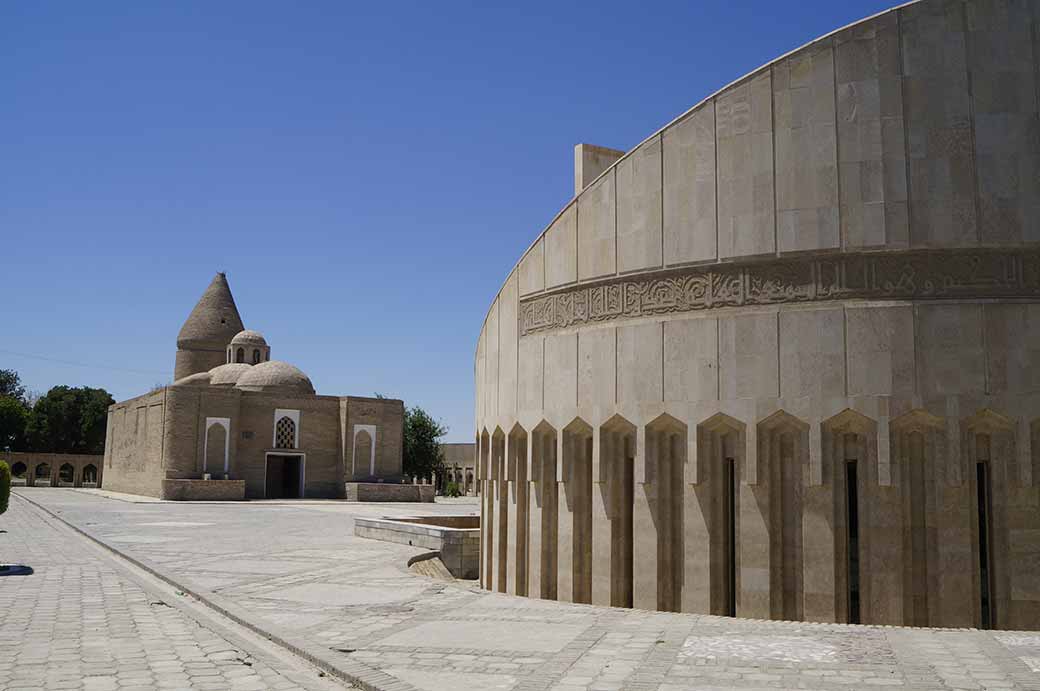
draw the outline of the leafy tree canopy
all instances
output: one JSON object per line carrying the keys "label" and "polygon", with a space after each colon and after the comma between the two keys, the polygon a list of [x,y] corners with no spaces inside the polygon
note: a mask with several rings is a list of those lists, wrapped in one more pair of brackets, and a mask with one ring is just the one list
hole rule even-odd
{"label": "leafy tree canopy", "polygon": [[26,392],[18,374],[15,370],[0,369],[0,397],[7,397],[12,398],[18,401],[24,401]]}
{"label": "leafy tree canopy", "polygon": [[406,409],[404,423],[404,448],[403,471],[405,475],[425,477],[433,475],[441,470],[444,462],[444,454],[438,439],[446,434],[447,428],[434,419],[420,407],[416,406]]}
{"label": "leafy tree canopy", "polygon": [[0,395],[0,450],[8,449],[15,451],[25,449],[25,431],[30,415],[29,411],[20,400],[10,396]]}
{"label": "leafy tree canopy", "polygon": [[108,406],[116,402],[106,390],[87,387],[56,386],[51,389],[34,404],[26,430],[30,450],[39,452],[100,454],[104,452]]}

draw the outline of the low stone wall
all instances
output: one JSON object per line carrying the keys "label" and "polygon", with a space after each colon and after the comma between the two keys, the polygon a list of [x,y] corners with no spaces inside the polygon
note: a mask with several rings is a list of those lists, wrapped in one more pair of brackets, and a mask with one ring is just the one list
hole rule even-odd
{"label": "low stone wall", "polygon": [[[383,519],[355,518],[355,532],[356,536],[425,548],[439,552],[441,561],[456,579],[475,579],[479,578],[480,558],[480,540],[479,517],[450,517],[464,519],[465,524],[475,519],[479,526],[471,528],[453,528],[437,525],[423,524],[424,517],[409,517],[402,519]],[[442,522],[446,517],[435,517]]]}
{"label": "low stone wall", "polygon": [[161,499],[184,501],[218,501],[241,500],[245,499],[245,480],[212,480],[190,479],[163,479]]}
{"label": "low stone wall", "polygon": [[430,503],[434,502],[435,490],[434,485],[413,485],[409,484],[348,482],[345,486],[345,496],[348,501],[367,502],[423,502]]}
{"label": "low stone wall", "polygon": [[417,523],[429,526],[436,526],[461,529],[480,529],[480,518],[477,514],[456,516],[429,516],[410,518],[395,518],[392,520],[408,523]]}

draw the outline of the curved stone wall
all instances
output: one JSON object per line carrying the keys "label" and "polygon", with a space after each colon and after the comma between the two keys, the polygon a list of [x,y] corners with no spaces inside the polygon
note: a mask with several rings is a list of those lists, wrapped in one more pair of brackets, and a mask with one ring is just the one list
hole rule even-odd
{"label": "curved stone wall", "polygon": [[1040,629],[1040,249],[1039,0],[1009,2],[925,0],[856,23],[772,62],[705,100],[628,153],[563,209],[512,270],[486,316],[475,357],[478,472],[482,497],[482,584],[488,589],[559,600],[776,619]]}

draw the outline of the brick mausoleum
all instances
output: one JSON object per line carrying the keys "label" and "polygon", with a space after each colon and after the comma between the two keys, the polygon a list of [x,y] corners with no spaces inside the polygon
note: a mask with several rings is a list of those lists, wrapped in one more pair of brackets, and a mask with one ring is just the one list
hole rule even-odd
{"label": "brick mausoleum", "polygon": [[260,332],[245,330],[224,273],[218,273],[178,333],[174,384],[110,406],[104,464],[104,489],[174,499],[200,499],[345,497],[347,482],[401,482],[404,403],[394,399],[317,395],[309,378],[295,366],[270,359],[270,348]]}

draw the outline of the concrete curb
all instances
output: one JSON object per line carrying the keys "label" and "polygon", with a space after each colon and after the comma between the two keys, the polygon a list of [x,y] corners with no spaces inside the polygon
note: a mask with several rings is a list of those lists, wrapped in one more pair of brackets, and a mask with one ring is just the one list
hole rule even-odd
{"label": "concrete curb", "polygon": [[80,528],[45,506],[19,493],[12,492],[13,496],[25,501],[109,552],[183,592],[225,617],[305,660],[324,672],[340,680],[368,691],[419,691],[410,684],[356,661],[350,660],[347,664],[329,659],[332,650],[308,640],[283,636],[264,629],[250,620],[248,611],[224,597],[211,593],[203,594],[180,583],[165,575],[155,567],[125,553]]}

